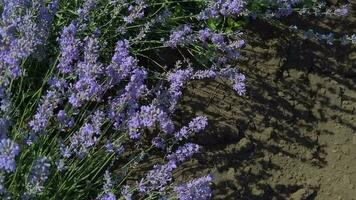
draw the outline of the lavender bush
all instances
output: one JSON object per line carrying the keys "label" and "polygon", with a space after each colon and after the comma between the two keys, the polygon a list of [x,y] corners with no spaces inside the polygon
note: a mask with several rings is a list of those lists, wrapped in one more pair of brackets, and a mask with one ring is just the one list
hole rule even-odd
{"label": "lavender bush", "polygon": [[[175,170],[203,149],[190,140],[196,135],[203,135],[210,120],[205,116],[196,116],[187,124],[179,124],[174,117],[185,87],[190,81],[221,79],[228,83],[238,96],[244,96],[248,91],[245,75],[236,67],[235,60],[240,58],[239,50],[245,46],[242,23],[245,19],[264,18],[280,18],[294,13],[345,16],[348,12],[348,5],[332,9],[324,5],[302,0],[261,0],[194,0],[190,1],[130,0],[79,1],[59,0],[0,0],[0,195],[2,199],[98,199],[102,200],[131,199],[194,199],[203,200],[211,198],[213,176],[208,175],[184,182],[175,181]],[[170,66],[155,60],[158,54],[168,50],[182,55]],[[346,35],[343,41],[355,43],[355,35]],[[330,36],[318,34],[331,44]],[[149,170],[145,170],[144,165],[150,165]],[[160,155],[160,159],[151,159]]]}

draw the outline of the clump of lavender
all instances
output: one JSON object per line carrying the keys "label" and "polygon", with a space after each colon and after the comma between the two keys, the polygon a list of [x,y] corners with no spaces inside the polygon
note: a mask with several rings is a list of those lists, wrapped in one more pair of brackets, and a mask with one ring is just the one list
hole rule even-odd
{"label": "clump of lavender", "polygon": [[191,181],[187,183],[179,185],[174,187],[174,191],[175,191],[179,200],[207,200],[211,198],[212,196],[212,191],[210,187],[210,185],[213,179],[211,175],[207,175],[207,176],[202,177]]}
{"label": "clump of lavender", "polygon": [[1,139],[0,142],[0,171],[7,172],[11,172],[15,171],[16,167],[16,163],[15,158],[20,152],[20,149],[18,144],[13,141],[9,139]]}
{"label": "clump of lavender", "polygon": [[[35,52],[38,46],[43,45],[48,35],[48,32],[55,10],[52,6],[48,7],[44,6],[44,2],[40,1],[35,3],[27,3],[24,1],[4,1],[2,5],[2,17],[0,21],[0,87],[9,85],[9,79],[17,78],[22,75],[21,62]],[[39,31],[32,31],[37,30]]]}

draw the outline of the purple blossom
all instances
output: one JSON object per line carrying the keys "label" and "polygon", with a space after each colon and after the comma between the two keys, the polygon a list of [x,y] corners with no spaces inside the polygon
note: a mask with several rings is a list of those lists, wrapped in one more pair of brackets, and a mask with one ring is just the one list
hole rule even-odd
{"label": "purple blossom", "polygon": [[193,77],[192,75],[192,79],[196,79],[199,80],[209,78],[214,78],[219,74],[216,71],[212,70],[197,70],[196,72],[195,70]]}
{"label": "purple blossom", "polygon": [[72,88],[72,93],[68,101],[75,107],[79,107],[86,101],[93,100],[100,101],[101,96],[105,89],[99,81],[100,78],[104,71],[102,64],[98,62],[99,52],[99,40],[95,37],[87,37],[84,51],[84,59],[78,63],[75,72],[79,79]]}
{"label": "purple blossom", "polygon": [[57,119],[59,123],[59,126],[63,129],[71,127],[74,125],[74,119],[69,117],[66,112],[65,110],[60,110],[57,114]]}
{"label": "purple blossom", "polygon": [[8,138],[7,137],[8,133],[10,124],[9,120],[5,118],[0,118],[0,139]]}
{"label": "purple blossom", "polygon": [[170,112],[174,111],[177,104],[182,94],[182,90],[186,82],[187,82],[192,78],[193,74],[193,69],[191,68],[190,68],[182,70],[180,69],[173,72],[168,75],[168,80],[170,84],[170,86],[168,90],[169,91],[170,99],[169,98],[171,106],[170,104],[169,110],[172,111]]}
{"label": "purple blossom", "polygon": [[142,19],[140,18],[144,17],[144,10],[147,6],[145,0],[135,0],[133,4],[131,5],[129,5],[128,9],[129,15],[124,17],[123,19],[126,23],[130,24],[134,22],[137,19]]}
{"label": "purple blossom", "polygon": [[209,2],[206,9],[201,12],[198,17],[198,19],[202,20],[206,20],[210,18],[215,18],[219,16],[219,15],[226,16],[236,16],[240,14],[244,11],[244,9],[246,2],[245,0],[218,0],[214,1],[206,1]]}
{"label": "purple blossom", "polygon": [[28,183],[26,186],[28,195],[34,195],[42,193],[45,187],[45,183],[49,177],[51,164],[49,159],[45,157],[39,157],[35,162],[31,170],[30,174],[28,178]]}
{"label": "purple blossom", "polygon": [[210,186],[210,185],[212,181],[212,177],[211,175],[207,175],[207,176],[196,179],[184,184],[174,187],[174,191],[177,193],[178,197],[179,200],[207,200],[211,198],[212,196],[212,192]]}
{"label": "purple blossom", "polygon": [[118,41],[116,45],[114,57],[113,55],[111,63],[106,69],[106,73],[109,78],[109,83],[112,87],[113,86],[120,83],[121,81],[129,76],[133,70],[137,68],[137,60],[131,56],[129,54],[129,43],[127,40],[119,41]]}
{"label": "purple blossom", "polygon": [[172,133],[174,129],[174,125],[170,118],[169,118],[168,114],[159,108],[153,105],[148,105],[150,106],[143,106],[141,107],[139,112],[136,113],[130,118],[128,122],[129,134],[131,138],[135,138],[139,132],[140,129],[145,128],[153,128],[157,125],[159,126],[162,131],[168,134]]}
{"label": "purple blossom", "polygon": [[44,131],[48,124],[50,119],[54,114],[54,109],[55,109],[60,105],[62,101],[62,97],[61,93],[55,90],[49,90],[47,94],[43,97],[35,115],[34,114],[34,119],[29,122],[29,125],[31,128],[35,133],[42,132]]}
{"label": "purple blossom", "polygon": [[240,73],[235,69],[231,68],[225,68],[220,71],[220,76],[224,77],[228,79],[232,82],[233,88],[237,93],[241,96],[246,94],[246,85],[245,83],[246,79],[244,75]]}
{"label": "purple blossom", "polygon": [[141,69],[134,69],[130,78],[130,81],[125,88],[126,95],[133,99],[137,100],[147,89],[146,84],[145,86],[144,82],[147,76],[147,72],[145,70]]}
{"label": "purple blossom", "polygon": [[130,189],[130,187],[126,185],[122,187],[121,193],[122,197],[126,200],[132,200],[132,194],[129,189]]}
{"label": "purple blossom", "polygon": [[77,156],[81,158],[88,154],[89,150],[89,148],[93,146],[96,142],[98,138],[94,127],[90,124],[89,123],[85,123],[76,134],[73,135],[70,140],[70,144],[69,149],[75,153],[76,153]]}
{"label": "purple blossom", "polygon": [[67,169],[68,168],[65,164],[65,160],[64,159],[60,159],[55,162],[55,163],[57,167],[57,170],[61,172]]}
{"label": "purple blossom", "polygon": [[79,48],[81,45],[80,41],[76,38],[77,30],[77,26],[75,23],[71,23],[71,24],[65,27],[64,28],[59,39],[61,54],[61,55],[58,66],[57,67],[61,73],[65,74],[72,73],[73,71],[73,66],[75,62],[79,59]]}
{"label": "purple blossom", "polygon": [[167,146],[166,145],[163,139],[162,138],[157,136],[158,137],[156,137],[152,139],[152,143],[156,148],[163,149]]}
{"label": "purple blossom", "polygon": [[189,37],[188,36],[192,33],[192,29],[191,28],[189,25],[184,25],[177,30],[172,32],[170,36],[168,42],[167,40],[166,45],[172,48],[174,48],[178,46],[179,45],[183,45],[189,41]]}
{"label": "purple blossom", "polygon": [[95,8],[97,4],[97,0],[85,0],[83,6],[77,10],[78,16],[79,26],[80,24],[79,29],[81,30],[85,29],[87,26],[88,21],[89,23],[89,15],[91,11]]}
{"label": "purple blossom", "polygon": [[209,39],[210,39],[212,35],[212,31],[208,28],[200,30],[199,29],[198,36],[199,40],[203,42],[205,42]]}
{"label": "purple blossom", "polygon": [[176,167],[176,166],[170,164],[166,164],[164,165],[155,165],[152,170],[149,171],[143,179],[139,182],[138,187],[140,192],[143,193],[147,194],[155,190],[159,190],[161,191],[165,189],[166,185],[167,185],[172,181],[173,171]]}
{"label": "purple blossom", "polygon": [[165,164],[159,165],[155,165],[152,170],[149,171],[141,180],[138,184],[139,191],[142,193],[148,194],[153,191],[157,190],[162,192],[166,187],[172,180],[173,172],[177,167],[177,166],[191,157],[195,153],[199,151],[199,146],[194,144],[189,143],[178,148],[175,153],[169,155],[166,157],[170,160]]}
{"label": "purple blossom", "polygon": [[212,43],[218,46],[218,47],[222,47],[226,46],[226,44],[224,40],[224,36],[221,34],[213,34],[211,38]]}
{"label": "purple blossom", "polygon": [[189,129],[193,131],[194,132],[198,132],[206,128],[207,124],[208,126],[207,117],[205,116],[199,116],[195,118],[189,123]]}
{"label": "purple blossom", "polygon": [[106,193],[102,195],[99,199],[100,200],[116,200],[116,196],[112,193]]}
{"label": "purple blossom", "polygon": [[181,129],[174,134],[176,139],[181,140],[184,138],[186,139],[191,136],[195,133],[197,133],[204,129],[205,129],[208,124],[207,119],[207,117],[203,116],[199,116],[195,118],[190,122],[188,127],[185,126],[181,128]]}
{"label": "purple blossom", "polygon": [[114,142],[109,142],[105,144],[106,152],[111,153],[117,153],[115,154],[120,155],[124,152],[125,148],[120,144],[118,144]]}
{"label": "purple blossom", "polygon": [[3,24],[0,28],[0,79],[1,85],[7,86],[9,78],[18,78],[22,73],[20,66],[22,61],[33,53],[39,45],[43,45],[48,35],[48,30],[51,23],[47,23],[54,14],[54,10],[49,10],[52,8],[47,8],[44,6],[44,2],[41,1],[30,4],[25,1],[19,1],[5,0],[2,5],[2,19],[0,19],[0,24]]}
{"label": "purple blossom", "polygon": [[1,140],[0,141],[0,170],[3,171],[7,172],[11,172],[15,171],[16,167],[16,163],[15,158],[20,152],[20,148],[19,147],[16,143],[9,139],[3,139]]}
{"label": "purple blossom", "polygon": [[178,165],[184,162],[189,159],[195,154],[199,152],[200,148],[200,146],[196,144],[191,143],[187,143],[180,147],[173,153],[168,155],[167,158],[168,158],[170,163],[174,163],[177,165]]}
{"label": "purple blossom", "polygon": [[341,7],[334,10],[334,15],[339,16],[344,16],[348,15],[349,11],[349,5],[345,5]]}

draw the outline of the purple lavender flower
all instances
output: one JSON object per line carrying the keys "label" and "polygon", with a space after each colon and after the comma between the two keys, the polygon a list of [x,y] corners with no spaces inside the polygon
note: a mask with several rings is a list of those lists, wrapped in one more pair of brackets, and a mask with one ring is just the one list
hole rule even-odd
{"label": "purple lavender flower", "polygon": [[136,135],[138,133],[139,129],[146,128],[154,128],[156,124],[158,124],[161,130],[166,133],[169,134],[173,132],[174,128],[174,124],[165,112],[159,108],[153,105],[148,105],[150,106],[143,106],[140,108],[140,112],[135,113],[129,120],[128,123],[129,133],[131,137]]}
{"label": "purple lavender flower", "polygon": [[194,132],[198,132],[204,129],[205,129],[208,124],[207,119],[207,117],[203,116],[199,116],[195,118],[189,123],[189,128]]}
{"label": "purple lavender flower", "polygon": [[120,144],[118,144],[114,142],[108,142],[105,144],[106,152],[111,153],[116,153],[117,155],[121,155],[124,151],[125,150],[124,146],[123,146]]}
{"label": "purple lavender flower", "polygon": [[[26,58],[32,54],[38,46],[43,44],[48,35],[49,24],[44,22],[54,15],[53,11],[45,7],[43,1],[35,2],[31,4],[25,1],[17,1],[5,0],[2,5],[2,17],[0,21],[1,26],[0,31],[0,79],[1,85],[7,86],[9,78],[18,78],[22,73],[20,66],[22,60]],[[48,15],[44,15],[44,13],[48,13]]]}
{"label": "purple lavender flower", "polygon": [[72,73],[73,71],[73,66],[75,62],[79,59],[79,48],[81,45],[80,41],[77,38],[76,40],[77,28],[76,24],[72,23],[71,24],[65,27],[64,28],[61,35],[59,39],[61,54],[61,55],[58,66],[57,67],[61,73],[65,74]]}
{"label": "purple lavender flower", "polygon": [[93,100],[100,101],[101,96],[105,89],[99,81],[100,78],[104,71],[102,64],[98,62],[99,52],[99,40],[95,37],[86,37],[86,43],[84,51],[84,60],[79,62],[75,71],[76,75],[77,75],[79,80],[75,83],[72,89],[72,93],[68,101],[75,107],[79,107],[86,101]]}
{"label": "purple lavender flower", "polygon": [[196,179],[184,184],[174,187],[174,191],[177,193],[178,197],[179,200],[207,200],[211,198],[212,196],[212,192],[210,188],[210,185],[212,181],[212,177],[213,176],[210,175]]}
{"label": "purple lavender flower", "polygon": [[155,165],[152,170],[149,171],[141,180],[138,184],[139,192],[147,194],[156,190],[163,191],[166,187],[172,180],[173,172],[177,167],[177,166],[191,157],[195,153],[199,151],[199,146],[194,144],[189,143],[178,148],[176,152],[168,156],[169,161],[165,164],[161,165]]}
{"label": "purple lavender flower", "polygon": [[174,111],[177,104],[182,94],[182,90],[184,86],[184,84],[192,78],[193,72],[192,68],[187,68],[189,69],[181,70],[180,69],[173,72],[168,75],[168,80],[170,84],[169,90],[170,98],[170,104],[171,104],[169,109],[170,111]]}
{"label": "purple lavender flower", "polygon": [[183,45],[189,41],[189,37],[188,36],[192,33],[192,29],[191,28],[189,25],[184,25],[177,30],[172,32],[170,36],[168,42],[167,40],[166,45],[172,48],[174,48],[178,46],[179,45]]}
{"label": "purple lavender flower", "polygon": [[69,149],[75,153],[76,153],[77,156],[81,158],[88,154],[89,150],[89,148],[93,146],[96,143],[97,139],[97,135],[95,129],[92,124],[86,123],[85,123],[76,134],[73,135],[70,140],[71,143],[70,144]]}
{"label": "purple lavender flower", "polygon": [[65,160],[63,159],[58,159],[60,160],[56,160],[55,165],[56,163],[57,169],[58,171],[62,172],[68,168],[65,164]]}
{"label": "purple lavender flower", "polygon": [[9,139],[3,139],[1,140],[0,141],[0,170],[3,171],[7,172],[11,172],[15,171],[16,167],[16,163],[15,158],[20,152],[20,148],[19,147],[16,143]]}
{"label": "purple lavender flower", "polygon": [[174,163],[177,165],[178,165],[184,162],[189,159],[195,154],[199,152],[200,148],[200,146],[196,144],[191,143],[187,143],[180,147],[173,153],[168,155],[167,158],[168,158],[170,163]]}
{"label": "purple lavender flower", "polygon": [[158,137],[156,137],[152,139],[152,143],[156,148],[163,149],[167,146],[166,145],[163,139],[162,138],[157,136]]}
{"label": "purple lavender flower", "polygon": [[218,46],[218,47],[222,47],[226,46],[226,44],[224,40],[224,36],[221,34],[213,34],[211,38],[212,43]]}
{"label": "purple lavender flower", "polygon": [[132,200],[132,194],[129,189],[130,189],[130,187],[126,185],[122,187],[121,193],[122,197],[126,200]]}
{"label": "purple lavender flower", "polygon": [[198,39],[203,42],[205,42],[209,39],[210,39],[212,35],[212,31],[208,28],[200,30],[199,29],[198,35]]}
{"label": "purple lavender flower", "polygon": [[186,139],[191,136],[195,133],[197,133],[206,128],[207,124],[208,124],[207,119],[207,117],[203,116],[199,116],[195,118],[190,122],[188,127],[185,126],[183,127],[177,132],[174,135],[176,139],[181,140],[185,138]]}
{"label": "purple lavender flower", "polygon": [[112,193],[106,193],[102,195],[99,199],[100,200],[116,200],[116,196]]}
{"label": "purple lavender flower", "polygon": [[129,55],[129,43],[127,40],[119,41],[118,41],[116,45],[114,57],[113,55],[111,63],[107,68],[106,71],[107,75],[109,78],[109,83],[112,87],[113,86],[120,83],[123,79],[127,78],[133,70],[137,68],[137,60],[133,58],[133,57]]}
{"label": "purple lavender flower", "polygon": [[146,86],[144,83],[145,80],[147,76],[147,72],[145,70],[141,69],[134,69],[130,78],[130,81],[125,88],[125,91],[128,96],[134,99],[139,99],[137,98],[147,90]]}
{"label": "purple lavender flower", "polygon": [[116,200],[116,196],[110,191],[113,189],[113,183],[111,177],[111,173],[109,171],[105,171],[104,178],[105,183],[104,184],[103,188],[104,192],[104,194],[100,195],[99,200]]}
{"label": "purple lavender flower", "polygon": [[37,133],[39,132],[43,132],[47,126],[51,117],[52,117],[54,113],[54,109],[58,107],[57,106],[61,104],[62,100],[61,93],[57,91],[53,90],[50,90],[42,99],[39,107],[38,108],[33,120],[30,121],[29,124],[32,130]]}
{"label": "purple lavender flower", "polygon": [[348,15],[349,11],[349,5],[345,5],[341,7],[334,10],[334,15],[338,16],[341,17],[339,16],[344,16]]}
{"label": "purple lavender flower", "polygon": [[245,95],[246,91],[245,79],[246,79],[244,75],[240,73],[235,69],[231,68],[225,68],[220,71],[220,76],[227,78],[233,83],[233,88],[240,96]]}
{"label": "purple lavender flower", "polygon": [[199,14],[198,19],[202,20],[206,20],[211,18],[215,18],[219,16],[219,15],[228,16],[236,16],[240,14],[244,11],[244,9],[246,2],[245,0],[218,0],[214,1],[207,1],[208,3],[207,8],[204,10]]}
{"label": "purple lavender flower", "polygon": [[166,165],[155,165],[152,170],[149,171],[143,179],[139,182],[138,187],[140,192],[143,193],[147,194],[155,190],[159,190],[161,191],[165,189],[166,185],[168,185],[172,180],[173,171],[176,167],[176,166],[168,164],[164,164]]}
{"label": "purple lavender flower", "polygon": [[128,9],[129,15],[124,17],[123,19],[126,23],[130,24],[134,22],[137,19],[141,19],[144,15],[144,10],[147,6],[145,0],[135,0],[133,4],[128,7]]}
{"label": "purple lavender flower", "polygon": [[51,165],[49,159],[45,157],[39,157],[35,162],[31,170],[30,174],[28,178],[28,182],[26,186],[28,195],[34,195],[42,193],[44,189],[45,185],[44,185],[48,178],[50,174],[50,169]]}
{"label": "purple lavender flower", "polygon": [[0,118],[0,139],[4,139],[7,138],[8,132],[8,131],[10,124],[9,120],[5,118]]}
{"label": "purple lavender flower", "polygon": [[78,20],[80,25],[79,29],[82,30],[86,28],[89,21],[89,15],[91,11],[95,8],[97,4],[97,0],[87,0],[85,1],[84,2],[83,7],[78,9],[77,11],[78,15]]}
{"label": "purple lavender flower", "polygon": [[193,77],[192,75],[192,79],[203,80],[201,79],[214,78],[219,74],[215,72],[217,71],[211,70],[197,70],[196,72],[195,70]]}
{"label": "purple lavender flower", "polygon": [[60,110],[57,114],[57,119],[59,124],[57,125],[62,129],[60,130],[65,130],[65,128],[68,128],[73,126],[74,124],[74,119],[68,116],[65,110]]}

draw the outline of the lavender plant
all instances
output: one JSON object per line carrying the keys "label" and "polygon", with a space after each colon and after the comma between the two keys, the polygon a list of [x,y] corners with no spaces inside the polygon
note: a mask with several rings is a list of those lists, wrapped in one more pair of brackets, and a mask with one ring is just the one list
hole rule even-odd
{"label": "lavender plant", "polygon": [[[105,200],[126,199],[196,199],[203,200],[211,198],[213,177],[208,175],[184,182],[176,181],[175,171],[204,148],[190,140],[196,135],[203,135],[210,120],[205,116],[196,116],[184,126],[175,120],[175,114],[186,85],[195,80],[206,80],[222,79],[240,96],[247,95],[246,76],[235,65],[240,56],[239,51],[245,44],[243,32],[237,26],[227,28],[223,22],[238,23],[252,16],[274,16],[281,17],[302,9],[313,10],[307,1],[301,1],[197,0],[190,1],[132,0],[77,1],[61,0],[0,0],[0,196],[4,199],[98,199]],[[168,50],[180,55],[171,65],[165,66],[155,56]],[[338,16],[345,15],[348,7],[343,7],[330,11]],[[354,43],[354,35],[346,38]]]}

